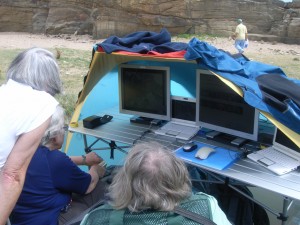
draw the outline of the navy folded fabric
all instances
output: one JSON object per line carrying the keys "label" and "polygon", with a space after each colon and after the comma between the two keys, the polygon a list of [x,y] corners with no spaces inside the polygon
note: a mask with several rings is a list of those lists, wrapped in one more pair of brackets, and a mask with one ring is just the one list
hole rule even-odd
{"label": "navy folded fabric", "polygon": [[150,51],[155,51],[159,53],[165,53],[186,50],[188,46],[187,43],[175,42],[171,42],[171,34],[165,29],[161,29],[160,33],[147,31],[141,31],[132,33],[123,37],[112,36],[107,39],[101,43],[96,44],[96,46],[101,46],[105,52],[109,54],[116,51],[125,51],[137,53],[146,54]]}

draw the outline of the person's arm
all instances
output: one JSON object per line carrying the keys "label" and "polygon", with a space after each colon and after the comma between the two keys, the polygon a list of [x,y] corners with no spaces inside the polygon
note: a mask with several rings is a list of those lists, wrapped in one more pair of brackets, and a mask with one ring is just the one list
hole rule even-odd
{"label": "person's arm", "polygon": [[41,125],[35,129],[27,133],[21,135],[16,142],[5,164],[0,172],[0,197],[1,201],[0,208],[0,225],[5,224],[22,190],[24,182],[27,169],[31,159],[35,152],[40,142],[42,137],[50,122],[50,118]]}
{"label": "person's arm", "polygon": [[70,156],[71,160],[77,165],[85,165],[90,166],[89,174],[91,175],[91,181],[87,190],[85,194],[87,194],[94,190],[100,178],[104,176],[105,171],[105,167],[104,166],[100,166],[99,163],[103,162],[104,163],[103,159],[93,152],[91,152],[83,156]]}
{"label": "person's arm", "polygon": [[103,166],[101,166],[97,164],[96,165],[92,165],[90,168],[89,173],[91,176],[91,181],[89,186],[85,194],[87,194],[94,190],[94,189],[96,186],[100,178],[104,176],[105,172],[105,167]]}
{"label": "person's arm", "polygon": [[71,160],[77,165],[83,165],[92,166],[92,165],[101,163],[104,160],[96,154],[97,153],[91,152],[87,154],[82,156],[70,156]]}
{"label": "person's arm", "polygon": [[239,30],[238,25],[235,30],[235,36],[236,38],[239,34]]}

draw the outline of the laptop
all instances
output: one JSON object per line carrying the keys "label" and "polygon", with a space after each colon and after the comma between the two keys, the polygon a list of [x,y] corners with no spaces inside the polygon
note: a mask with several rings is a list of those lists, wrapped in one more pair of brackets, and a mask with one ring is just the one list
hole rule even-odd
{"label": "laptop", "polygon": [[274,137],[272,146],[247,155],[248,158],[258,163],[278,175],[282,175],[290,172],[297,169],[300,165],[300,148],[281,131],[279,129],[275,129]]}
{"label": "laptop", "polygon": [[171,121],[161,127],[154,132],[157,134],[173,137],[184,140],[189,140],[196,135],[200,128],[196,124],[196,99],[192,98],[183,97],[177,96],[172,96],[171,105]]}

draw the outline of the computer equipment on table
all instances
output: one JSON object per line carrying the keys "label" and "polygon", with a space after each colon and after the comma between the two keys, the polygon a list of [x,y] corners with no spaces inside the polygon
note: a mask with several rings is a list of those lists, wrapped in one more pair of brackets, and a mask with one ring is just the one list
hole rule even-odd
{"label": "computer equipment on table", "polygon": [[[215,146],[217,145],[211,145],[209,144],[196,141],[192,141],[198,146],[195,150],[188,152],[184,151],[183,146],[174,151],[175,155],[180,158],[187,162],[191,162],[194,165],[198,165],[219,170],[222,170],[229,167],[231,165],[237,160],[239,159],[240,153],[226,148]],[[196,151],[197,153],[200,148],[210,148],[214,150],[206,159],[200,159],[195,157]]]}
{"label": "computer equipment on table", "polygon": [[234,136],[235,138],[231,143],[240,146],[245,140],[252,140],[257,141],[258,135],[258,120],[259,112],[253,107],[247,104],[242,97],[233,90],[215,75],[207,70],[199,70],[197,72],[197,101],[199,101],[197,111],[197,121],[199,126],[212,130],[214,132],[206,135],[213,138],[213,137],[221,132]]}
{"label": "computer equipment on table", "polygon": [[105,114],[107,115],[101,116],[93,115],[83,119],[83,127],[87,128],[92,129],[101,125],[108,123],[113,117],[114,116],[109,115]]}
{"label": "computer equipment on table", "polygon": [[106,124],[107,123],[111,121],[113,117],[113,116],[105,114],[105,115],[101,117],[100,121],[100,125]]}
{"label": "computer equipment on table", "polygon": [[281,131],[279,129],[275,129],[275,132],[273,140],[273,146],[255,152],[247,155],[248,158],[258,163],[273,172],[279,175],[283,175],[296,169],[300,166],[300,148]]}
{"label": "computer equipment on table", "polygon": [[147,66],[131,64],[121,64],[119,67],[118,80],[119,78],[119,112],[136,116],[130,122],[136,122],[150,124],[153,119],[164,120],[170,120],[170,71],[169,67]]}
{"label": "computer equipment on table", "polygon": [[171,107],[171,121],[164,125],[160,128],[154,131],[157,134],[164,135],[173,137],[184,140],[188,140],[192,138],[199,131],[199,127],[196,123],[196,110],[197,104],[196,99],[192,98],[183,97],[177,96],[172,96]]}
{"label": "computer equipment on table", "polygon": [[199,159],[203,159],[201,160],[207,159],[214,151],[215,153],[215,149],[211,147],[207,146],[204,146],[202,147],[196,152],[195,157]]}
{"label": "computer equipment on table", "polygon": [[187,143],[182,146],[183,151],[186,152],[190,152],[196,149],[197,148],[197,144],[192,141],[191,141]]}

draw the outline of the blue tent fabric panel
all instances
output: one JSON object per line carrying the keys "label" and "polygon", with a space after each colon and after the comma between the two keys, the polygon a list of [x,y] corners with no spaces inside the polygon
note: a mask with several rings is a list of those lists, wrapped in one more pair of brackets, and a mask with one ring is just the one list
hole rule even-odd
{"label": "blue tent fabric panel", "polygon": [[[300,133],[300,110],[296,102],[299,102],[299,95],[291,95],[285,100],[286,108],[283,112],[266,102],[262,92],[258,83],[257,82],[257,78],[263,75],[270,74],[274,74],[297,88],[295,91],[300,89],[300,84],[298,80],[286,77],[285,73],[278,67],[266,64],[248,60],[242,57],[238,58],[233,57],[227,53],[195,38],[194,38],[189,42],[189,46],[185,55],[185,60],[196,60],[199,66],[206,68],[229,80],[241,88],[243,92],[245,101],[250,105],[258,109],[271,114],[274,118],[297,133]],[[288,85],[285,90],[280,89],[280,92],[288,91]],[[274,89],[275,93],[278,89]]]}
{"label": "blue tent fabric panel", "polygon": [[[175,155],[180,158],[191,163],[208,167],[219,170],[222,170],[227,168],[232,164],[238,159],[239,159],[239,153],[220,147],[216,147],[206,144],[199,142],[195,142],[197,145],[197,149],[191,152],[184,152],[181,146],[181,148],[180,148],[175,151]],[[206,159],[202,160],[195,157],[196,152],[203,146],[207,146],[215,148],[215,152],[211,153],[211,155]]]}
{"label": "blue tent fabric panel", "polygon": [[[92,115],[96,115],[103,116],[103,114],[97,114],[100,112],[108,108],[116,107],[119,101],[118,80],[118,72],[117,68],[114,68],[101,79],[93,89],[89,95],[85,103],[80,112],[80,115],[78,120],[82,120],[87,117]],[[82,135],[83,134],[75,133],[73,135],[73,139],[68,147],[68,155],[79,155],[83,154],[85,149],[84,142]],[[99,151],[95,150],[95,152],[101,156],[105,161],[109,165],[123,165],[124,153],[119,151],[114,151],[114,159],[110,159],[110,150]],[[92,148],[110,148],[107,144],[99,140]],[[87,143],[89,144],[93,143],[96,139],[94,137],[87,135]],[[85,166],[81,166],[81,169],[88,172],[88,168]],[[124,144],[119,143],[115,143],[119,146],[121,146]]]}
{"label": "blue tent fabric panel", "polygon": [[94,115],[106,108],[110,108],[115,106],[118,105],[119,99],[118,78],[118,73],[117,68],[114,68],[114,69],[104,76],[99,82],[93,89],[90,94],[81,111],[80,115],[79,120],[81,120],[89,116]]}

